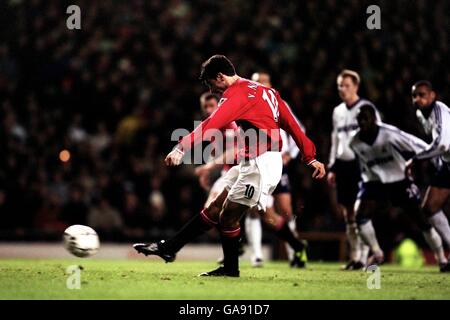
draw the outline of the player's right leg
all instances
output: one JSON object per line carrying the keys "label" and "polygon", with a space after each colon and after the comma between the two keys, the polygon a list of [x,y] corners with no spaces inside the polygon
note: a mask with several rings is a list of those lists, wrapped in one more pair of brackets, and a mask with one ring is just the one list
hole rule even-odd
{"label": "player's right leg", "polygon": [[380,264],[384,262],[384,254],[379,244],[377,239],[375,230],[372,223],[371,216],[375,211],[377,207],[377,202],[374,200],[357,200],[356,208],[357,212],[357,217],[359,232],[361,238],[369,247],[372,252],[372,256],[367,260],[367,266],[375,264]]}
{"label": "player's right leg", "polygon": [[346,234],[350,249],[350,260],[347,264],[343,269],[346,270],[350,270],[361,269],[364,265],[364,261],[362,261],[362,252],[363,242],[360,237],[358,229],[358,225],[356,219],[356,214],[353,206],[349,205],[340,205],[340,209],[344,217],[345,222],[346,226]]}
{"label": "player's right leg", "polygon": [[[171,262],[175,260],[176,254],[183,246],[197,237],[214,227],[218,226],[220,214],[224,203],[228,195],[228,190],[226,187],[212,202],[197,215],[196,215],[187,223],[183,227],[175,236],[169,239],[151,243],[138,243],[133,245],[135,250],[146,255],[156,255],[161,257],[167,262]],[[235,166],[229,170],[225,176],[226,185],[233,185],[237,179],[239,172],[239,166]]]}
{"label": "player's right leg", "polygon": [[358,161],[344,161],[338,160],[335,165],[336,181],[336,192],[339,211],[344,218],[346,226],[346,234],[350,249],[349,262],[344,266],[343,270],[353,270],[363,268],[365,261],[362,261],[362,248],[367,252],[364,242],[362,242],[358,232],[358,227],[355,218],[355,213],[354,206],[358,193],[360,177],[360,171]]}
{"label": "player's right leg", "polygon": [[385,186],[378,182],[371,182],[367,183],[362,183],[355,206],[355,216],[358,226],[358,233],[365,244],[369,246],[372,252],[372,256],[368,260],[366,264],[368,266],[374,264],[381,264],[384,260],[384,254],[380,247],[377,239],[375,230],[373,226],[371,218],[376,211],[380,202],[386,201],[386,191]]}
{"label": "player's right leg", "polygon": [[[436,230],[448,248],[450,248],[450,227],[448,219],[442,210],[446,203],[450,197],[450,189],[445,188],[441,188],[430,186],[427,190],[422,206],[422,209],[428,218],[430,223]],[[446,263],[448,264],[444,266],[441,269],[442,272],[450,272],[450,263]]]}
{"label": "player's right leg", "polygon": [[203,209],[199,215],[195,215],[190,221],[186,223],[178,233],[173,237],[167,240],[161,240],[160,242],[148,243],[137,243],[133,245],[136,251],[145,255],[155,255],[159,256],[167,262],[173,262],[176,257],[176,253],[186,244],[217,225],[219,220],[219,215],[228,193],[225,189],[223,192],[204,209]]}

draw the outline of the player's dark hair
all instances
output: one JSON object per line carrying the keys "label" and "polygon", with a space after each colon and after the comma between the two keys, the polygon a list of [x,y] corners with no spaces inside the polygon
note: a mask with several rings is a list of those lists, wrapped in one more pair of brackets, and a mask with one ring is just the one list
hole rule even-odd
{"label": "player's dark hair", "polygon": [[213,93],[206,93],[204,97],[204,100],[207,101],[213,99],[215,99],[218,103],[220,100],[220,99],[218,95]]}
{"label": "player's dark hair", "polygon": [[218,74],[221,73],[228,76],[232,76],[236,74],[235,68],[230,60],[226,56],[222,55],[214,55],[205,61],[202,65],[201,73],[199,79],[204,82],[212,79],[216,79]]}
{"label": "player's dark hair", "polygon": [[375,109],[372,105],[368,104],[365,104],[360,107],[359,112],[364,112],[366,111],[370,113],[374,118],[376,117],[376,113]]}
{"label": "player's dark hair", "polygon": [[424,86],[430,91],[434,91],[433,87],[430,81],[425,80],[422,80],[418,81],[412,86],[416,88],[423,86]]}

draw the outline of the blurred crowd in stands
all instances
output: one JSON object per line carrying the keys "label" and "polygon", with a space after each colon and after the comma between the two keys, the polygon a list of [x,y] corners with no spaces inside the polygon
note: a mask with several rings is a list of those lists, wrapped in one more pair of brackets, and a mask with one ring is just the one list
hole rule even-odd
{"label": "blurred crowd in stands", "polygon": [[[330,141],[332,108],[340,102],[336,89],[335,77],[344,68],[356,69],[362,76],[361,95],[374,101],[383,114],[385,121],[422,137],[410,100],[410,86],[421,78],[431,80],[444,101],[450,103],[449,1],[403,0],[377,1],[381,8],[382,30],[368,30],[366,25],[368,1],[353,0],[280,1],[144,0],[114,1],[5,0],[0,3],[0,193],[0,237],[11,239],[59,238],[62,230],[70,224],[90,224],[106,239],[148,239],[170,234],[201,209],[206,196],[199,186],[191,165],[168,169],[163,164],[164,156],[172,149],[171,132],[177,128],[193,129],[193,121],[201,119],[198,97],[206,89],[198,80],[201,62],[217,52],[227,55],[235,64],[239,75],[249,78],[253,71],[265,70],[271,73],[274,86],[290,104],[317,146],[319,159],[327,163]],[[312,182],[309,171],[297,161],[290,168],[295,210],[301,230],[343,231],[345,226],[334,208],[334,199],[325,182]],[[68,30],[66,8],[75,3],[81,8],[81,30]],[[70,160],[63,162],[59,157],[61,150],[69,150]],[[422,173],[422,181],[426,182],[427,175]]]}

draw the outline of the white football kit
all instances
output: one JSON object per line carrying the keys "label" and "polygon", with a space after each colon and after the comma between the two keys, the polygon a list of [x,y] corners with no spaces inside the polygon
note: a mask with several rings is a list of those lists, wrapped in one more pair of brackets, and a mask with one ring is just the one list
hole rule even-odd
{"label": "white football kit", "polygon": [[227,173],[224,178],[227,192],[229,190],[228,197],[231,201],[251,207],[258,206],[258,210],[266,210],[271,195],[281,179],[282,169],[282,159],[281,152],[273,151],[267,151],[253,159],[246,160],[242,160],[239,165],[232,167]]}
{"label": "white football kit", "polygon": [[434,104],[433,109],[428,118],[425,118],[421,111],[418,108],[416,115],[423,126],[426,133],[431,135],[433,139],[432,143],[430,144],[428,148],[416,156],[417,159],[427,159],[439,156],[443,162],[450,164],[450,108],[442,102],[436,101]]}
{"label": "white football kit", "polygon": [[349,146],[350,140],[356,132],[359,127],[357,121],[357,117],[360,107],[367,104],[375,108],[378,121],[382,121],[379,114],[373,103],[366,99],[361,98],[350,108],[343,102],[334,108],[332,117],[333,127],[331,141],[331,149],[329,159],[329,167],[332,167],[336,160],[337,159],[345,161],[351,161],[355,159],[355,155],[353,151]]}
{"label": "white football kit", "polygon": [[428,145],[424,141],[393,126],[382,123],[378,123],[379,128],[379,132],[373,144],[370,145],[360,140],[360,135],[359,130],[355,135],[350,142],[350,146],[357,156],[359,160],[363,182],[367,182],[378,181],[384,184],[401,181],[406,178],[405,172],[406,164],[406,160],[425,150]]}

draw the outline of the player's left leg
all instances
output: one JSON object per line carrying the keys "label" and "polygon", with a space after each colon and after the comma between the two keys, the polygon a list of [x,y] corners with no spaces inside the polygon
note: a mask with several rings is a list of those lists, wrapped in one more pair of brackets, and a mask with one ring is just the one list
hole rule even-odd
{"label": "player's left leg", "polygon": [[240,203],[234,202],[229,199],[227,199],[224,204],[219,216],[219,228],[221,235],[221,239],[224,257],[223,261],[223,265],[213,271],[201,273],[200,276],[224,276],[239,277],[240,274],[239,269],[239,253],[240,231],[240,220],[242,216],[249,208],[249,206]]}
{"label": "player's left leg", "polygon": [[207,276],[219,276],[224,275],[239,276],[238,258],[239,254],[239,237],[240,231],[239,222],[243,214],[250,208],[258,206],[258,210],[265,210],[267,206],[267,196],[271,194],[281,178],[281,170],[282,166],[281,153],[277,152],[266,152],[261,155],[253,159],[245,160],[239,165],[239,174],[237,179],[230,189],[219,219],[219,229],[221,233],[224,256],[224,265],[213,271],[201,274]]}
{"label": "player's left leg", "polygon": [[362,240],[369,246],[372,251],[372,256],[368,260],[366,265],[379,264],[383,263],[384,259],[384,254],[378,242],[371,218],[376,211],[378,206],[376,184],[374,189],[370,184],[366,184],[366,187],[362,189],[358,199],[355,204],[356,219],[358,226],[358,230]]}
{"label": "player's left leg", "polygon": [[[450,189],[441,188],[430,186],[427,191],[422,205],[422,209],[431,224],[436,230],[449,249],[450,247],[450,227],[448,219],[444,213],[443,208],[450,197]],[[442,272],[450,272],[450,263],[446,263],[448,264],[440,268]]]}

